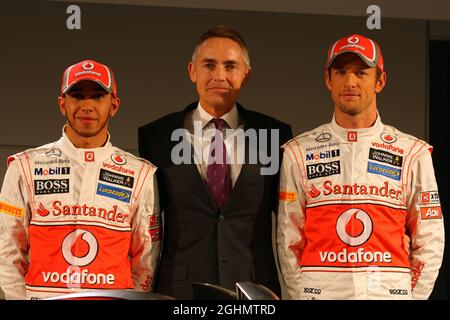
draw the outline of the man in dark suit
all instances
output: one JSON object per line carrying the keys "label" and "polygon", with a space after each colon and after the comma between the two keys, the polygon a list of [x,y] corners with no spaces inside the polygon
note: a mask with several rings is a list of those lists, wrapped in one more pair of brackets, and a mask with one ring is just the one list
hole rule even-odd
{"label": "man in dark suit", "polygon": [[204,282],[221,286],[234,291],[236,282],[249,281],[262,284],[280,295],[280,289],[272,245],[272,212],[276,207],[279,165],[281,161],[280,146],[293,137],[289,125],[263,114],[247,110],[236,102],[239,93],[250,77],[251,70],[247,47],[241,36],[234,30],[224,26],[217,26],[203,34],[196,46],[188,70],[192,82],[196,84],[199,100],[189,105],[185,110],[168,115],[139,128],[139,152],[141,157],[148,159],[158,167],[157,174],[161,206],[164,212],[163,247],[156,291],[180,299],[193,299],[192,282]]}

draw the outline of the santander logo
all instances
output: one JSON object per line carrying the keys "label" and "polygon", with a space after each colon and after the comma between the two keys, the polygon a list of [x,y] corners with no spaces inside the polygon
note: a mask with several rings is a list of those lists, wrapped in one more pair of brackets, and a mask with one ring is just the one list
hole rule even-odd
{"label": "santander logo", "polygon": [[48,209],[46,209],[42,203],[40,203],[38,209],[36,211],[39,215],[43,217],[47,216],[50,212]]}

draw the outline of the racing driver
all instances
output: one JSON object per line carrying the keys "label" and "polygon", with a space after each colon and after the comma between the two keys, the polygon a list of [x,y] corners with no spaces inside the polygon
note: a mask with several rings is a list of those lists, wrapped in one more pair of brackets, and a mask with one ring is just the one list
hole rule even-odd
{"label": "racing driver", "polygon": [[118,112],[120,100],[117,95],[114,75],[109,67],[91,60],[85,60],[68,67],[63,74],[61,95],[58,100],[60,110],[67,120],[60,140],[16,154],[8,158],[8,166],[0,196],[0,285],[7,299],[38,299],[89,290],[118,289],[151,290],[153,276],[159,254],[160,244],[160,220],[157,188],[155,176],[156,167],[146,161],[111,145],[108,129],[109,120]]}
{"label": "racing driver", "polygon": [[444,245],[444,232],[443,219],[431,156],[432,147],[425,142],[382,123],[377,109],[376,95],[382,91],[386,83],[386,75],[379,45],[374,41],[358,34],[353,34],[334,42],[328,52],[325,76],[325,82],[334,103],[334,115],[331,122],[298,136],[284,145],[284,153],[280,182],[277,245],[281,268],[289,297],[293,299],[427,299],[431,293],[442,261]]}

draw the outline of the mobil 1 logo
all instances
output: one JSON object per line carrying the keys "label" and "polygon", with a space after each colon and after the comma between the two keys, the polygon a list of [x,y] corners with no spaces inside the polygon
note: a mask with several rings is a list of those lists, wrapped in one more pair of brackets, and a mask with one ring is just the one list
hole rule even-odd
{"label": "mobil 1 logo", "polygon": [[324,163],[320,163],[306,166],[308,179],[312,179],[329,176],[332,175],[340,174],[340,161],[331,161],[333,162]]}
{"label": "mobil 1 logo", "polygon": [[69,179],[48,179],[46,180],[36,180],[34,181],[34,185],[35,195],[57,194],[64,193],[69,193]]}

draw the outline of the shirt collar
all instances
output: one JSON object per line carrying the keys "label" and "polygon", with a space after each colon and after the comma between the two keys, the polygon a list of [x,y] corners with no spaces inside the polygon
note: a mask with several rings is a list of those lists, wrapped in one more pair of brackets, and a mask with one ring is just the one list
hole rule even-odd
{"label": "shirt collar", "polygon": [[[192,118],[194,122],[197,121],[201,121],[203,130],[208,124],[209,126],[210,122],[214,117],[210,114],[201,106],[200,102],[199,102],[197,107],[193,112]],[[239,124],[238,113],[236,105],[234,105],[229,112],[228,112],[221,117],[226,122],[229,127],[233,129],[237,129]]]}
{"label": "shirt collar", "polygon": [[379,114],[377,110],[377,117],[375,123],[371,127],[365,128],[354,129],[348,128],[344,128],[337,124],[334,113],[331,123],[331,128],[334,132],[340,139],[343,142],[357,142],[363,140],[369,139],[373,139],[373,137],[378,135],[382,133],[383,129],[383,125],[381,121]]}
{"label": "shirt collar", "polygon": [[81,163],[90,163],[103,161],[112,156],[114,149],[110,141],[110,135],[108,131],[107,135],[107,141],[104,146],[95,148],[83,149],[85,148],[76,148],[70,140],[65,133],[66,125],[62,128],[62,136],[57,144],[62,151],[70,157]]}

